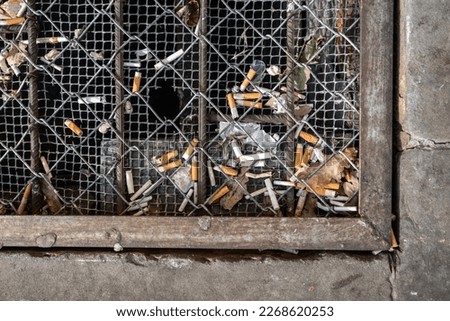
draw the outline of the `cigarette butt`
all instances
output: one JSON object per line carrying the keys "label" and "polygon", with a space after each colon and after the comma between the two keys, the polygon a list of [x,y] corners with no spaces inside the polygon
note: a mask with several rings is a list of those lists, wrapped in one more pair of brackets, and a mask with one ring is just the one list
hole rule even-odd
{"label": "cigarette butt", "polygon": [[172,159],[178,156],[178,150],[173,150],[164,154],[159,157],[154,157],[153,160],[154,164],[158,166],[161,165],[166,164]]}
{"label": "cigarette butt", "polygon": [[171,169],[181,166],[182,162],[181,159],[179,159],[177,160],[162,166],[159,166],[158,169],[159,172],[165,172]]}
{"label": "cigarette butt", "polygon": [[74,133],[79,136],[81,136],[83,135],[83,131],[72,121],[70,120],[66,120],[64,124]]}
{"label": "cigarette butt", "polygon": [[351,175],[349,171],[348,170],[344,170],[344,175],[345,179],[347,182],[351,182]]}
{"label": "cigarette butt", "polygon": [[240,164],[243,167],[265,167],[265,161],[263,160],[256,161],[256,162],[252,160],[250,161],[242,161],[241,159]]}
{"label": "cigarette butt", "polygon": [[185,52],[183,51],[185,50],[181,49],[176,52],[172,54],[166,58],[154,65],[154,67],[157,71],[158,70],[163,67],[164,64],[166,64],[170,63],[180,57]]}
{"label": "cigarette butt", "polygon": [[251,80],[253,80],[256,74],[256,71],[252,69],[250,69],[246,77],[243,81],[241,85],[240,86],[240,91],[245,91],[245,90],[248,86],[249,85]]}
{"label": "cigarette butt", "polygon": [[239,118],[239,116],[236,107],[236,103],[233,97],[233,95],[231,92],[226,95],[228,104],[230,108],[231,114],[233,119],[235,119]]}
{"label": "cigarette butt", "polygon": [[272,206],[274,210],[279,210],[280,208],[276,195],[274,191],[272,183],[270,178],[267,178],[264,182],[266,186]]}
{"label": "cigarette butt", "polygon": [[271,153],[269,152],[265,152],[263,153],[251,154],[247,155],[243,155],[239,158],[241,162],[255,161],[269,159],[271,158]]}
{"label": "cigarette butt", "polygon": [[141,63],[139,62],[124,62],[123,66],[126,67],[142,68],[141,67]]}
{"label": "cigarette butt", "polygon": [[326,189],[335,190],[339,190],[340,186],[340,185],[341,184],[332,182],[327,184],[323,187]]}
{"label": "cigarette butt", "polygon": [[245,196],[246,199],[250,199],[252,196],[253,198],[265,193],[266,191],[267,193],[267,188],[265,187],[263,188],[262,188],[253,192],[248,195]]}
{"label": "cigarette butt", "polygon": [[1,75],[0,77],[0,81],[1,80],[4,82],[11,80],[11,77],[7,75]]}
{"label": "cigarette butt", "polygon": [[133,178],[132,170],[127,170],[126,173],[126,182],[127,186],[128,194],[134,194],[135,192]]}
{"label": "cigarette butt", "polygon": [[240,158],[243,155],[239,146],[237,142],[233,139],[231,142],[231,145],[234,153],[236,157],[236,158]]}
{"label": "cigarette butt", "polygon": [[249,93],[237,93],[233,94],[233,98],[236,100],[256,100],[261,98],[262,96],[263,95],[259,92],[253,92]]}
{"label": "cigarette butt", "polygon": [[307,191],[304,189],[300,189],[298,195],[298,200],[295,212],[295,217],[301,217],[302,213],[305,203],[307,195]]}
{"label": "cigarette butt", "polygon": [[212,164],[210,160],[208,160],[207,163],[208,172],[211,186],[216,186],[216,182],[213,169]]}
{"label": "cigarette butt", "polygon": [[178,209],[179,212],[183,212],[188,203],[189,200],[192,196],[194,192],[194,190],[192,189],[190,189],[183,200],[179,208]]}
{"label": "cigarette butt", "polygon": [[222,171],[224,173],[229,176],[233,176],[233,177],[238,175],[238,170],[235,169],[224,165],[221,165],[218,167],[213,168],[218,171]]}
{"label": "cigarette butt", "polygon": [[20,24],[24,22],[25,20],[25,18],[23,17],[17,17],[19,18],[14,18],[1,21],[0,20],[0,25],[6,26],[10,26]]}
{"label": "cigarette butt", "polygon": [[134,201],[140,196],[152,185],[152,181],[150,180],[148,180],[143,186],[130,197],[130,199],[132,202]]}
{"label": "cigarette butt", "polygon": [[23,2],[21,5],[19,10],[17,14],[17,17],[21,17],[25,14],[27,7],[25,3]]}
{"label": "cigarette butt", "polygon": [[137,205],[131,206],[125,211],[128,212],[129,212],[137,210],[141,210],[146,207],[148,206],[148,202],[142,202]]}
{"label": "cigarette butt", "polygon": [[296,183],[289,181],[283,181],[275,180],[273,183],[273,185],[281,186],[292,187],[296,187]]}
{"label": "cigarette butt", "polygon": [[395,234],[392,228],[391,229],[390,235],[391,241],[391,248],[398,248],[399,246],[395,236]]}
{"label": "cigarette butt", "polygon": [[199,141],[198,139],[194,138],[190,143],[188,147],[182,157],[184,160],[188,160],[190,156],[191,156],[193,152],[195,147],[198,145]]}
{"label": "cigarette butt", "polygon": [[19,68],[17,66],[13,65],[11,65],[11,68],[16,76],[20,76],[21,72]]}
{"label": "cigarette butt", "polygon": [[[324,197],[328,197],[333,198],[336,196],[336,191],[328,189],[327,189],[320,187],[316,187],[315,189],[314,187],[314,192],[320,196]],[[307,188],[308,192],[310,192],[309,188]]]}
{"label": "cigarette butt", "polygon": [[319,138],[315,136],[304,131],[300,131],[300,132],[299,136],[305,140],[306,141],[313,145],[316,145],[319,140]]}
{"label": "cigarette butt", "polygon": [[238,106],[251,107],[257,108],[261,108],[263,107],[263,103],[261,102],[257,102],[250,100],[243,100],[237,99],[235,101]]}
{"label": "cigarette butt", "polygon": [[343,202],[337,201],[333,199],[329,199],[329,203],[332,205],[336,206],[341,207],[345,206],[345,203]]}
{"label": "cigarette butt", "polygon": [[357,206],[336,206],[332,208],[334,209],[333,210],[337,212],[356,212],[357,210]]}
{"label": "cigarette butt", "polygon": [[311,158],[313,151],[313,147],[309,146],[307,146],[305,151],[304,152],[301,163],[301,167],[304,166],[306,166],[309,162]]}
{"label": "cigarette butt", "polygon": [[198,202],[198,183],[196,180],[193,185],[193,192],[194,190],[193,199],[194,204],[197,204]]}
{"label": "cigarette butt", "polygon": [[267,178],[272,177],[272,172],[268,172],[258,173],[258,174],[250,172],[246,172],[245,175],[247,177],[254,179]]}
{"label": "cigarette butt", "polygon": [[17,211],[17,215],[18,213],[20,215],[24,213],[26,207],[29,200],[31,194],[32,184],[28,184],[25,189],[21,202]]}
{"label": "cigarette butt", "polygon": [[297,144],[295,155],[295,164],[294,166],[296,170],[299,170],[302,166],[301,167],[303,155],[303,145],[301,144]]}
{"label": "cigarette butt", "polygon": [[194,182],[198,181],[198,165],[199,167],[198,161],[196,156],[193,156],[192,161],[191,173],[191,177]]}
{"label": "cigarette butt", "polygon": [[44,170],[50,180],[53,177],[50,171],[50,168],[48,163],[45,157],[46,156],[41,156],[40,159],[43,166]]}
{"label": "cigarette butt", "polygon": [[149,212],[150,211],[148,207],[146,207],[144,208],[138,212],[132,215],[135,216],[140,216]]}
{"label": "cigarette butt", "polygon": [[140,72],[135,72],[134,79],[133,78],[133,83],[132,92],[135,93],[139,92],[140,88],[140,86],[142,75]]}
{"label": "cigarette butt", "polygon": [[231,190],[226,186],[223,186],[223,187],[215,192],[210,198],[208,202],[208,204],[212,204],[219,200],[221,198]]}

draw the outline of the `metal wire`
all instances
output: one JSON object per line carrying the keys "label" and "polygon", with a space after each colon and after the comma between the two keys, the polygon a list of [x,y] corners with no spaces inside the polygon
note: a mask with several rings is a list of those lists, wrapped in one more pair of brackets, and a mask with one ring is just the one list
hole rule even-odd
{"label": "metal wire", "polygon": [[[208,1],[204,0],[151,1],[91,0],[81,1],[75,6],[49,0],[42,0],[36,6],[28,0],[27,31],[17,26],[0,35],[0,41],[5,49],[25,41],[29,44],[23,63],[18,66],[24,75],[9,74],[11,80],[2,82],[3,103],[0,107],[0,201],[17,214],[28,184],[41,180],[43,176],[64,207],[55,213],[61,214],[178,215],[293,216],[299,199],[297,187],[306,188],[308,195],[303,216],[345,216],[358,214],[344,208],[356,205],[358,161],[348,150],[359,147],[359,0]],[[338,167],[341,172],[326,180],[339,184],[335,199],[323,193],[325,183],[317,181],[326,169],[336,165],[336,159],[346,164]],[[294,178],[297,143],[315,150],[304,166],[305,173]],[[226,97],[230,92],[237,95],[254,92],[260,97],[247,99],[252,105],[246,107],[235,97],[237,118]],[[244,90],[240,87],[257,60],[266,65]],[[49,213],[45,206],[34,201],[26,205],[25,213]],[[245,163],[245,155],[271,153],[267,159]],[[249,195],[274,184],[276,203],[270,194]],[[313,143],[298,136],[301,131],[317,137],[318,143]],[[271,174],[268,183],[254,175]],[[215,203],[216,192],[229,190]],[[42,167],[42,156],[48,162],[49,172]],[[34,188],[32,196],[39,194],[39,189]],[[51,39],[43,44],[42,37]],[[198,160],[198,179],[195,174]]]}

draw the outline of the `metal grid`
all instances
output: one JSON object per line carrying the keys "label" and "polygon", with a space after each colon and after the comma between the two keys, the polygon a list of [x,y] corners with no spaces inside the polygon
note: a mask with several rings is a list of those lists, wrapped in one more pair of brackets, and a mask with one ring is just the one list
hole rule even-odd
{"label": "metal grid", "polygon": [[[10,75],[11,81],[2,82],[3,103],[0,108],[1,207],[18,214],[28,184],[33,183],[32,201],[27,204],[24,213],[157,215],[295,216],[354,216],[358,193],[359,99],[359,0],[309,1],[196,1],[82,1],[75,6],[50,1],[26,2],[28,14],[23,24],[11,27],[0,36],[4,48],[13,45],[12,39],[34,42],[29,30],[35,29],[39,38],[60,36],[61,43],[38,43],[35,60],[29,47],[25,63],[20,65],[23,76]],[[28,99],[27,65],[38,69],[38,114],[33,114]],[[29,126],[33,121],[39,124],[39,157],[44,156],[49,164],[51,178],[41,165],[37,166]],[[261,97],[251,98],[250,107],[236,106],[237,116],[232,113],[226,95],[231,92],[237,95],[253,92],[259,93]],[[266,68],[250,81],[246,89],[239,88],[255,61],[263,61]],[[295,168],[298,143],[314,152],[300,168]],[[269,157],[261,163],[244,161],[246,155],[269,153]],[[270,185],[274,185],[274,195],[249,195]],[[178,155],[158,164],[154,159],[174,150]],[[199,160],[198,182],[192,182],[192,164]],[[79,136],[66,125],[69,119],[84,132]],[[53,49],[59,50],[50,62],[41,60]],[[201,140],[191,153],[183,155],[195,139]],[[217,192],[229,190],[220,200],[211,204]],[[247,176],[271,172],[270,178],[252,178]],[[174,168],[160,171],[158,167],[175,162]],[[133,178],[132,186],[126,186],[126,176],[131,173]],[[326,188],[330,182],[338,185],[337,190]],[[42,189],[44,201],[37,202]],[[214,166],[213,177],[212,182],[209,172]],[[173,62],[166,59],[176,53]]]}

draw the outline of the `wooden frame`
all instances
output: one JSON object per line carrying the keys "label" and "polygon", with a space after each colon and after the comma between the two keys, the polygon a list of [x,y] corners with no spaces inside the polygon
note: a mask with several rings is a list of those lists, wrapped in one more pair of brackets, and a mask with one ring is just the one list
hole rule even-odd
{"label": "wooden frame", "polygon": [[362,0],[361,11],[361,142],[360,210],[361,218],[235,218],[213,217],[134,217],[110,216],[0,216],[0,247],[62,247],[131,248],[204,248],[227,249],[293,249],[316,250],[385,250],[390,248],[390,240],[392,140],[393,36],[393,2],[389,0]]}

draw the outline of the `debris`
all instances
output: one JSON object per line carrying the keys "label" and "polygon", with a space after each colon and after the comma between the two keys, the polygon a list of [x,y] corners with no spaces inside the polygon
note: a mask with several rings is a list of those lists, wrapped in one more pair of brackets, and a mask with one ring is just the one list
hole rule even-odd
{"label": "debris", "polygon": [[238,159],[242,156],[243,156],[242,152],[238,144],[234,138],[231,142],[231,146],[236,158],[238,158]]}
{"label": "debris", "polygon": [[104,60],[104,53],[103,51],[95,52],[93,51],[89,53],[90,57],[92,57],[94,60],[99,61]]}
{"label": "debris", "polygon": [[221,198],[220,203],[221,206],[226,210],[230,210],[244,197],[247,192],[246,188],[245,188],[247,183],[249,179],[244,175],[243,175],[228,184],[229,189],[230,187],[230,192],[225,195]]}
{"label": "debris", "polygon": [[22,215],[24,212],[28,203],[31,193],[32,185],[31,183],[26,186],[21,202],[17,211],[17,214]]}
{"label": "debris", "polygon": [[138,93],[140,89],[140,85],[142,74],[139,72],[135,72],[134,78],[133,80],[132,93]]}
{"label": "debris", "polygon": [[124,62],[123,66],[126,67],[142,68],[141,67],[141,62]]}
{"label": "debris", "polygon": [[61,52],[55,49],[53,49],[48,52],[48,53],[44,55],[44,58],[50,62],[54,60],[58,57]]}
{"label": "debris", "polygon": [[[54,44],[68,42],[70,40],[65,37],[60,37],[54,36],[56,37],[52,37],[38,38],[36,39],[36,43],[39,44],[44,44],[49,43]],[[24,40],[20,42],[27,45],[29,44],[29,42],[28,40]]]}
{"label": "debris", "polygon": [[359,190],[359,182],[358,178],[353,175],[350,175],[350,180],[346,182],[343,183],[343,188],[345,195],[350,196],[351,196]]}
{"label": "debris", "polygon": [[0,6],[0,11],[2,12],[2,16],[1,19],[5,19],[12,18],[21,17],[22,11],[24,10],[23,8],[24,6],[26,10],[26,6],[22,0],[9,0],[5,2]]}
{"label": "debris", "polygon": [[64,124],[74,133],[79,136],[82,136],[83,134],[83,132],[80,127],[79,127],[71,120],[65,120]]}
{"label": "debris", "polygon": [[130,201],[132,201],[132,202],[139,198],[150,186],[151,188],[152,182],[151,180],[148,180],[143,186],[130,197]]}
{"label": "debris", "polygon": [[161,69],[163,66],[170,63],[183,55],[184,51],[185,50],[181,49],[176,52],[172,54],[166,58],[154,65],[154,69],[157,70]]}
{"label": "debris", "polygon": [[130,101],[126,101],[125,106],[125,113],[127,114],[131,114],[133,111],[133,107]]}
{"label": "debris", "polygon": [[185,22],[188,27],[195,27],[198,23],[200,15],[200,8],[199,1],[197,0],[189,0],[183,7],[176,12],[176,14],[180,17],[182,17],[184,22]]}
{"label": "debris", "polygon": [[267,73],[272,76],[277,76],[281,75],[281,68],[279,66],[275,65],[271,65],[270,67],[266,69]]}
{"label": "debris", "polygon": [[108,132],[111,127],[111,125],[108,121],[104,121],[99,127],[99,129],[98,129],[100,133],[105,134]]}
{"label": "debris", "polygon": [[191,167],[189,166],[184,166],[180,168],[172,175],[172,177],[171,178],[178,188],[184,193],[186,193],[192,186],[192,178]]}

